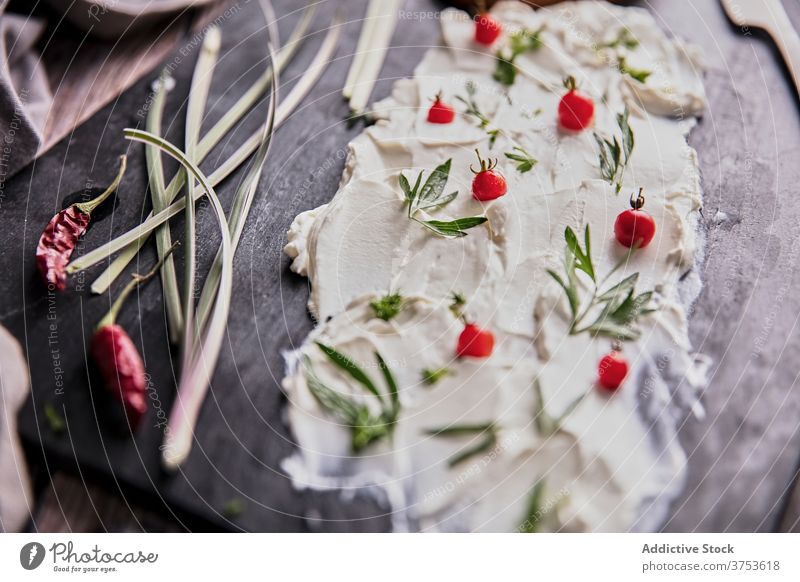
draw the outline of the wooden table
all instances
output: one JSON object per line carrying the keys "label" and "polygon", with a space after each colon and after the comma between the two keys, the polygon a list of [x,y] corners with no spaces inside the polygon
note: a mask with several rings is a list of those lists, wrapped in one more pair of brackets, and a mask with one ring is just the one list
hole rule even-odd
{"label": "wooden table", "polygon": [[[88,177],[101,184],[112,178],[115,157],[126,150],[121,128],[144,123],[139,112],[148,99],[150,78],[140,81],[4,187],[0,216],[4,252],[0,256],[0,321],[24,344],[31,366],[33,397],[21,415],[21,430],[43,503],[31,528],[107,530],[240,529],[270,531],[369,531],[387,528],[385,509],[362,497],[346,502],[337,495],[294,491],[279,464],[292,450],[293,440],[281,416],[282,400],[278,386],[283,370],[280,352],[300,342],[313,326],[306,312],[307,281],[291,274],[281,250],[290,221],[298,212],[331,199],[343,165],[338,154],[361,128],[347,128],[340,90],[356,41],[357,22],[350,22],[335,60],[309,98],[279,132],[236,260],[236,286],[227,344],[200,419],[197,444],[186,467],[176,475],[163,475],[157,460],[162,431],[150,417],[135,439],[116,433],[107,416],[103,394],[87,370],[85,348],[91,329],[111,299],[87,294],[94,270],[63,295],[50,299],[33,273],[33,250],[42,227],[67,193],[81,189]],[[800,208],[793,195],[800,178],[800,114],[797,97],[771,41],[756,32],[737,30],[727,22],[716,0],[644,1],[665,28],[702,46],[707,54],[709,110],[690,140],[699,153],[705,192],[703,227],[706,234],[705,259],[700,268],[705,287],[691,314],[691,336],[696,348],[714,358],[713,379],[702,399],[709,415],[704,421],[686,418],[679,438],[689,457],[688,485],[664,526],[665,531],[800,531],[800,494],[798,490],[800,390],[796,385],[800,355],[797,326],[800,303],[798,264]],[[217,118],[264,67],[264,32],[252,2],[222,23],[225,57],[211,94],[212,118]],[[122,321],[143,351],[159,405],[168,410],[174,391],[174,369],[169,358],[160,288],[154,283],[122,313]],[[147,210],[143,151],[135,146],[115,212],[90,229],[80,253],[137,223]],[[410,74],[427,47],[438,39],[437,20],[401,20],[375,98],[386,96],[393,80]],[[182,110],[195,54],[190,51],[176,71],[177,86],[170,94],[167,119],[175,119],[170,135],[181,136]],[[201,216],[199,257],[208,262],[215,250],[213,217]],[[259,123],[263,107],[206,164],[212,167]],[[41,415],[48,401],[63,412],[69,431],[54,435]],[[303,71],[320,37],[305,45],[286,73],[287,85]],[[407,0],[406,10],[436,10],[439,5],[427,0]],[[364,9],[364,1],[348,1],[348,19],[358,21]],[[334,5],[327,1],[315,21],[318,28],[330,21]],[[297,5],[290,0],[277,0],[278,14],[286,14]],[[56,387],[55,361],[64,369],[65,388]],[[154,254],[149,245],[136,269],[150,265]],[[280,20],[284,39],[298,14]],[[785,3],[800,27],[800,4]],[[229,201],[236,179],[220,190]]]}

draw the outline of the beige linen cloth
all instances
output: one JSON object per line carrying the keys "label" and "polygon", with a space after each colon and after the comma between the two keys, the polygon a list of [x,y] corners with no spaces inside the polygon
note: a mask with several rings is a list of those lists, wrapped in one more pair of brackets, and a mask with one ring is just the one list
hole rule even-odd
{"label": "beige linen cloth", "polygon": [[34,46],[44,31],[44,23],[38,20],[6,13],[7,0],[0,0],[0,183],[33,160],[41,145],[44,125],[52,98],[45,72]]}
{"label": "beige linen cloth", "polygon": [[14,532],[23,528],[31,515],[33,503],[24,455],[19,443],[16,421],[17,415],[29,393],[29,374],[24,355],[19,344],[6,329],[0,326],[0,532]]}

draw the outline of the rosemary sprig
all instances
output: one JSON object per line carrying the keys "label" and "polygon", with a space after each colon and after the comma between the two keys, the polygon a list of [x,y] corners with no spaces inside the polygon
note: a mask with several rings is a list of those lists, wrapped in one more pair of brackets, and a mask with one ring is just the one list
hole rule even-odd
{"label": "rosemary sprig", "polygon": [[[123,251],[95,280],[90,288],[93,293],[103,293],[124,270],[144,244],[152,229],[184,210],[180,199],[162,212],[151,212],[143,224],[73,262],[68,268],[68,273],[74,273],[89,267],[119,251]],[[267,69],[203,137],[197,147],[197,158],[200,162],[212,151],[242,117],[258,103],[271,82],[272,71]],[[279,74],[292,58],[306,37],[318,3],[309,3],[287,42],[279,52],[276,68]],[[208,176],[210,185],[216,186],[242,164],[258,148],[262,131],[258,130],[218,168]],[[173,202],[180,192],[186,177],[184,172],[178,171],[166,187],[165,198],[168,202]],[[325,60],[329,61],[333,51],[330,46],[330,39],[338,40],[341,20],[338,16],[337,20],[329,30],[317,56],[325,52]],[[310,66],[306,73],[309,77],[319,76],[321,69]],[[195,201],[204,195],[203,189],[197,186],[194,191]],[[284,118],[279,117],[275,125],[280,125],[292,110],[287,110]],[[307,85],[304,93],[300,87],[297,92],[304,96],[308,89]],[[149,223],[155,216],[159,219]],[[298,85],[308,77],[304,76]]]}
{"label": "rosemary sprig", "polygon": [[370,445],[382,439],[391,437],[401,409],[396,381],[384,360],[378,352],[373,353],[388,390],[388,401],[378,390],[367,374],[348,357],[329,346],[316,341],[318,346],[334,365],[357,382],[378,400],[380,407],[380,413],[373,412],[370,407],[338,392],[322,383],[314,371],[309,358],[304,358],[304,372],[309,389],[320,405],[348,426],[351,431],[351,446],[353,453],[357,454]]}
{"label": "rosemary sprig", "polygon": [[465,114],[475,118],[478,122],[480,128],[484,130],[489,137],[489,147],[492,148],[498,136],[502,133],[500,129],[490,127],[491,121],[480,109],[475,99],[477,88],[473,81],[467,81],[465,86],[468,97],[456,96],[455,98],[466,106]]}
{"label": "rosemary sprig", "polygon": [[[181,197],[161,212],[155,214],[151,212],[142,223],[103,245],[71,262],[66,271],[71,275],[90,267],[106,259],[118,251],[122,251],[98,278],[94,282],[91,287],[92,293],[101,293],[108,289],[109,285],[119,276],[145,243],[151,232],[157,227],[183,211],[185,202]],[[276,113],[275,128],[279,127],[288,117],[317,81],[333,55],[341,32],[341,14],[339,14],[327,33],[312,63],[278,108]],[[209,185],[216,186],[226,178],[244,162],[261,144],[264,132],[263,128],[253,133],[236,151],[208,176]],[[167,187],[167,198],[174,199],[183,184],[183,177],[180,172]],[[193,195],[195,201],[206,194],[202,187],[195,187]],[[198,146],[198,154],[204,154],[205,137]]]}
{"label": "rosemary sprig", "polygon": [[370,302],[370,305],[374,312],[376,318],[378,318],[388,322],[389,321],[399,314],[403,307],[405,302],[401,294],[398,292],[385,295],[379,299]]}
{"label": "rosemary sprig", "polygon": [[645,83],[652,73],[652,71],[641,69],[636,69],[627,65],[626,58],[621,55],[618,58],[617,65],[620,72],[624,75],[626,74],[635,80],[643,84]]}
{"label": "rosemary sprig", "polygon": [[[569,226],[565,231],[566,246],[565,257],[565,278],[551,270],[547,271],[566,293],[571,314],[570,331],[571,335],[587,332],[595,336],[604,336],[621,341],[634,340],[641,336],[637,326],[639,318],[655,310],[648,307],[653,295],[653,292],[635,293],[635,287],[639,274],[630,275],[604,291],[600,290],[609,277],[630,259],[631,254],[637,250],[636,245],[615,265],[602,281],[598,282],[592,262],[589,235],[589,225],[584,230],[585,249],[581,247],[575,234]],[[588,301],[580,301],[579,292],[578,270],[584,273],[590,278],[593,288]],[[587,317],[599,309],[599,313],[591,324],[583,324]]]}
{"label": "rosemary sprig", "polygon": [[436,234],[446,238],[456,238],[466,236],[466,230],[481,225],[488,220],[485,216],[460,218],[451,221],[425,220],[417,218],[418,211],[431,212],[442,208],[454,200],[459,195],[457,191],[445,195],[444,190],[449,176],[452,160],[449,159],[434,169],[422,185],[423,171],[419,173],[413,187],[401,171],[398,178],[400,186],[403,191],[408,210],[408,218],[424,226]]}
{"label": "rosemary sprig", "polygon": [[617,115],[617,121],[621,134],[620,140],[614,135],[610,140],[594,132],[594,137],[599,147],[599,159],[601,175],[605,181],[614,186],[617,194],[620,192],[625,169],[630,159],[635,144],[634,135],[628,122],[629,112],[627,107],[623,113]]}
{"label": "rosemary sprig", "polygon": [[515,32],[510,36],[509,45],[507,50],[501,49],[496,54],[497,61],[495,70],[493,74],[493,78],[500,83],[507,86],[513,85],[517,74],[517,69],[515,62],[518,56],[527,52],[531,52],[539,49],[542,45],[540,36],[544,28],[543,26],[537,30],[522,29]]}
{"label": "rosemary sprig", "polygon": [[[178,344],[183,326],[183,316],[174,261],[171,253],[164,262],[161,272],[161,278],[166,310],[170,340],[174,344]],[[151,198],[154,212],[159,212],[169,205],[165,189],[163,166],[159,152],[153,148],[146,148],[145,152]],[[160,136],[164,109],[166,102],[166,89],[169,76],[166,68],[162,73],[155,91],[153,101],[146,120],[146,128],[150,133]],[[166,253],[172,246],[171,233],[168,224],[164,224],[157,228],[155,233],[159,259],[165,258]]]}
{"label": "rosemary sprig", "polygon": [[514,146],[511,152],[505,152],[505,157],[513,161],[517,162],[516,168],[521,174],[529,171],[539,162],[530,153],[520,146]]}
{"label": "rosemary sprig", "polygon": [[427,434],[438,437],[447,437],[484,436],[477,443],[464,449],[452,457],[448,461],[448,465],[452,468],[477,455],[482,454],[494,448],[497,444],[497,429],[494,423],[484,423],[480,424],[476,424],[454,425],[426,431]]}

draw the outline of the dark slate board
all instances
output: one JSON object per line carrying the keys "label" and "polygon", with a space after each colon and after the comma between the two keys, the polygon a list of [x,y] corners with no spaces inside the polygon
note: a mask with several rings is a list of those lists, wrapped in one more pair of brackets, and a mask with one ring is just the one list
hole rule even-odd
{"label": "dark slate board", "polygon": [[[297,213],[331,199],[343,167],[342,151],[361,128],[347,128],[340,90],[355,44],[365,1],[347,1],[348,23],[335,59],[310,97],[278,133],[236,260],[234,301],[228,337],[210,394],[201,413],[194,450],[180,474],[166,476],[160,468],[158,448],[162,438],[154,407],[135,439],[115,430],[106,398],[87,366],[86,347],[93,326],[109,305],[110,296],[92,297],[87,288],[100,268],[75,279],[67,293],[49,298],[34,274],[33,252],[42,227],[69,193],[83,189],[88,178],[101,186],[113,177],[116,156],[129,150],[129,168],[114,211],[91,228],[78,252],[84,252],[137,223],[149,209],[142,148],[128,146],[121,136],[122,127],[144,124],[139,112],[147,101],[152,76],[133,87],[33,165],[5,185],[0,196],[3,250],[0,259],[0,321],[22,342],[30,361],[33,396],[21,414],[20,427],[32,465],[40,475],[67,468],[192,529],[240,529],[267,531],[379,531],[389,526],[384,508],[366,498],[294,491],[279,463],[292,451],[293,440],[282,418],[282,351],[300,343],[313,325],[306,312],[307,281],[290,273],[281,251],[289,223]],[[799,350],[795,329],[800,302],[794,275],[800,208],[791,197],[800,175],[796,162],[800,139],[797,99],[772,44],[761,35],[743,35],[728,24],[715,0],[676,3],[659,0],[644,3],[656,12],[666,28],[706,48],[709,64],[707,79],[711,108],[691,139],[700,154],[706,198],[704,226],[708,229],[703,291],[692,314],[691,335],[696,346],[716,361],[713,380],[703,399],[709,411],[705,422],[687,418],[680,439],[690,456],[689,483],[664,529],[675,531],[768,530],[777,528],[797,466],[800,444],[797,426],[800,392],[794,388]],[[224,55],[211,95],[211,120],[222,113],[264,67],[265,34],[255,3],[248,3],[223,23]],[[144,353],[154,392],[166,413],[173,398],[176,370],[169,351],[159,285],[153,282],[128,305],[120,319]],[[409,75],[426,49],[440,38],[436,19],[401,19],[375,98],[387,96],[392,80]],[[176,70],[177,87],[170,93],[167,119],[175,120],[168,134],[179,141],[194,52],[190,47]],[[214,217],[202,211],[199,232],[201,262],[207,265],[216,249]],[[53,435],[40,413],[48,401],[62,409],[70,425],[67,435]],[[318,35],[303,48],[285,74],[284,89],[302,72],[322,38]],[[203,167],[213,166],[258,125],[264,106]],[[276,6],[284,39],[298,17],[296,1],[278,0]],[[221,515],[230,499],[243,499],[246,510],[232,522]],[[321,29],[331,21],[335,2],[323,3],[314,25]],[[406,10],[435,10],[439,6],[427,0],[408,0]],[[132,272],[152,265],[154,251],[149,245]],[[240,173],[219,190],[229,201]],[[63,390],[57,390],[57,366],[62,369]],[[183,231],[180,218],[173,223],[176,236]]]}

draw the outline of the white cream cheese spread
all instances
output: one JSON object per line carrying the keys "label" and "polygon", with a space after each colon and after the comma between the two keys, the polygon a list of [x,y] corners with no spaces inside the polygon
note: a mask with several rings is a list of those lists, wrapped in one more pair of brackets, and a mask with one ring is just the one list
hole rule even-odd
{"label": "white cream cheese spread", "polygon": [[[292,269],[311,280],[309,307],[319,325],[301,348],[287,356],[288,418],[300,448],[285,464],[297,487],[367,487],[385,491],[396,529],[431,531],[621,531],[657,529],[682,484],[685,458],[674,432],[705,382],[705,358],[691,353],[685,312],[690,300],[680,281],[694,266],[698,243],[696,216],[702,201],[697,155],[685,140],[705,105],[698,51],[664,34],[648,11],[586,0],[535,11],[519,2],[500,2],[491,13],[504,26],[501,38],[489,49],[473,42],[474,22],[463,12],[451,8],[441,12],[444,46],[430,49],[411,78],[397,81],[391,97],[374,106],[380,120],[351,142],[342,184],[330,203],[299,215],[291,226],[285,251],[293,260]],[[573,229],[582,246],[587,225],[597,286],[580,272],[575,290],[582,303],[638,272],[635,291],[653,293],[632,334],[620,347],[631,368],[624,385],[611,395],[597,388],[598,361],[613,348],[610,336],[576,329],[567,295],[552,274],[565,277],[566,227]],[[488,221],[455,238],[442,237],[409,218],[399,173],[413,183],[420,171],[426,176],[448,159],[452,161],[445,192],[459,192],[447,206],[420,211],[424,219],[451,220],[484,215]],[[640,187],[645,189],[646,209],[658,227],[649,246],[631,251],[614,240],[614,221]],[[559,129],[556,113],[568,75],[595,103],[594,126],[578,134]],[[621,139],[618,116],[626,110],[635,145],[617,186],[602,175],[597,138]],[[457,358],[455,348],[464,324],[452,308],[453,294],[464,296],[463,315],[494,335],[495,347],[489,358]],[[481,203],[470,195],[477,150],[495,160],[508,185],[506,196]],[[509,87],[493,78],[499,55],[506,55],[515,31],[536,31],[541,45],[516,57],[517,76]],[[356,451],[351,416],[361,414],[388,419],[381,434]],[[432,100],[439,92],[458,112],[452,124],[432,124],[426,120]],[[378,318],[371,303],[392,292],[402,295],[402,308],[388,321]],[[374,384],[376,396],[318,345],[344,355]],[[505,154],[519,147],[537,160],[524,173]],[[466,111],[470,99],[486,121]],[[436,382],[423,380],[430,371],[442,371]]]}

